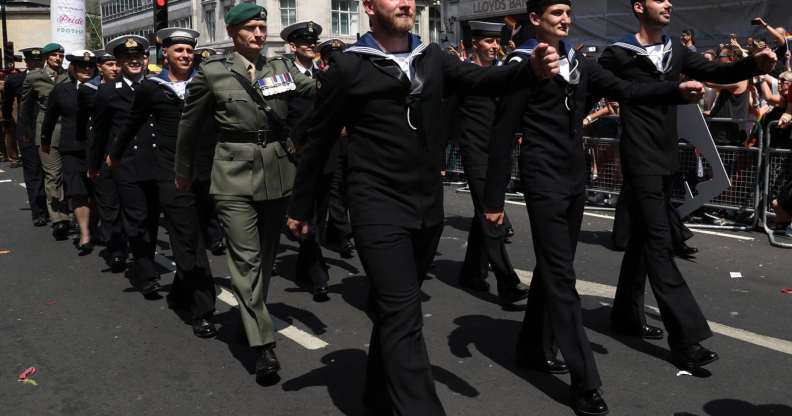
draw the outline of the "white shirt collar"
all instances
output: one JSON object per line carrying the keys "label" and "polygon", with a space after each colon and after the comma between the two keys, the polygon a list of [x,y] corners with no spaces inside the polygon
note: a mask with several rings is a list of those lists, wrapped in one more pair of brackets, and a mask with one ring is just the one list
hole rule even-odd
{"label": "white shirt collar", "polygon": [[304,67],[297,58],[296,60],[295,58],[294,63],[297,68],[301,73],[305,74],[306,71],[310,71],[311,75],[313,75],[314,69],[312,64],[310,67]]}

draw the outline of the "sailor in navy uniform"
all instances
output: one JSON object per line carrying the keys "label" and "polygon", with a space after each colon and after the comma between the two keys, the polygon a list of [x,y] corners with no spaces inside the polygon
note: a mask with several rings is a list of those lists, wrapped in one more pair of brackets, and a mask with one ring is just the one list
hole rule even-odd
{"label": "sailor in navy uniform", "polygon": [[[315,230],[309,235],[299,240],[299,253],[296,265],[296,277],[298,281],[311,282],[314,300],[318,302],[329,301],[327,284],[329,279],[328,267],[323,256],[319,242],[320,236]],[[315,64],[317,42],[322,31],[322,27],[311,21],[294,23],[283,29],[280,34],[282,39],[287,42],[291,51],[294,55],[293,63],[297,70],[308,77],[315,79],[318,73],[318,69]],[[306,118],[312,109],[314,98],[306,96],[289,99],[287,121],[290,131],[290,135],[298,149],[302,148],[304,132],[309,120]]]}
{"label": "sailor in navy uniform", "polygon": [[[155,200],[147,202],[146,206],[158,206],[157,210],[146,213],[148,217],[159,217],[160,208],[165,216],[168,233],[177,269],[168,298],[169,307],[188,311],[191,316],[194,335],[204,338],[216,335],[215,327],[208,319],[213,315],[215,296],[214,284],[198,219],[196,196],[189,190],[182,192],[175,190],[175,154],[177,133],[187,87],[194,73],[193,63],[193,49],[199,35],[196,31],[184,28],[166,28],[158,31],[155,35],[162,43],[166,66],[160,74],[144,80],[136,91],[128,120],[119,133],[110,153],[111,159],[118,160],[132,146],[138,133],[152,116],[155,127],[153,131],[155,154],[150,155],[157,172],[154,181],[138,182],[140,189],[139,194]],[[153,184],[155,192],[147,192]]]}
{"label": "sailor in navy uniform", "polygon": [[135,95],[143,80],[148,61],[148,40],[136,35],[124,35],[111,40],[106,47],[117,59],[121,72],[117,80],[100,85],[95,101],[94,138],[89,154],[89,167],[92,177],[98,176],[102,163],[110,168],[119,194],[125,232],[127,236],[134,263],[131,275],[133,282],[147,298],[155,298],[159,289],[159,270],[154,261],[158,223],[156,176],[158,169],[153,128],[153,123],[148,123],[138,132],[132,145],[121,155],[116,154],[111,158],[110,153],[119,134],[129,118]]}
{"label": "sailor in navy uniform", "polygon": [[[451,100],[454,115],[451,120],[454,135],[459,145],[464,170],[474,207],[474,212],[468,237],[465,257],[459,280],[462,286],[478,291],[489,291],[489,285],[485,280],[491,267],[497,281],[498,295],[500,301],[505,304],[511,304],[528,297],[528,287],[521,283],[512,265],[506,250],[506,227],[498,227],[486,221],[483,208],[484,190],[486,183],[489,144],[492,126],[496,115],[497,101],[496,97],[476,96],[454,96]],[[483,67],[499,65],[498,54],[500,48],[499,41],[504,24],[491,22],[471,21],[468,25],[472,41],[473,53],[468,62]]]}
{"label": "sailor in navy uniform", "polygon": [[[644,309],[644,295],[647,276],[656,298],[668,336],[673,362],[682,368],[693,369],[718,360],[718,355],[699,344],[712,335],[708,323],[673,259],[672,219],[668,213],[675,210],[670,205],[672,177],[678,170],[677,106],[654,103],[621,103],[620,115],[622,126],[620,149],[628,209],[631,216],[631,234],[622,265],[611,317],[614,330],[643,338],[662,339],[663,331],[647,324]],[[681,75],[701,81],[729,84],[772,70],[776,60],[775,54],[767,50],[732,64],[721,64],[708,61],[700,54],[692,52],[677,39],[668,37],[662,31],[670,22],[672,8],[670,2],[648,2],[633,0],[631,4],[641,26],[638,34],[631,34],[604,50],[599,62],[621,78],[652,84],[679,80]]]}
{"label": "sailor in navy uniform", "polygon": [[[422,332],[421,286],[431,264],[441,235],[444,221],[441,171],[445,142],[443,130],[447,127],[436,121],[442,118],[443,92],[456,89],[468,90],[473,94],[500,94],[513,83],[531,78],[533,66],[547,72],[537,59],[520,66],[484,68],[464,64],[433,43],[427,44],[408,32],[413,26],[408,17],[402,18],[399,30],[383,30],[390,15],[384,2],[378,2],[371,15],[372,31],[362,36],[358,42],[340,53],[330,54],[330,69],[323,73],[318,88],[319,94],[300,163],[290,204],[288,226],[296,235],[304,235],[315,217],[316,200],[321,193],[319,179],[331,150],[344,126],[349,133],[347,187],[352,227],[356,247],[370,284],[369,312],[373,321],[364,401],[372,415],[445,415],[435,390],[431,367]],[[409,1],[398,7],[409,7],[414,15],[416,3]]]}
{"label": "sailor in navy uniform", "polygon": [[[582,139],[582,121],[596,102],[604,96],[622,102],[684,102],[688,89],[695,94],[704,87],[696,82],[680,85],[676,81],[643,85],[622,81],[590,60],[577,58],[575,51],[564,42],[571,25],[571,2],[567,0],[533,0],[528,3],[529,18],[538,38],[530,39],[513,52],[508,61],[512,63],[529,59],[537,51],[549,46],[561,51],[560,75],[521,88],[516,86],[501,99],[490,148],[485,204],[488,220],[498,223],[502,220],[505,190],[510,174],[508,161],[512,157],[515,131],[524,132],[519,161],[521,182],[530,219],[536,263],[525,316],[517,347],[517,362],[522,366],[545,371],[553,370],[549,365],[556,357],[546,357],[544,337],[550,332],[555,338],[571,374],[572,405],[576,412],[588,415],[603,415],[608,413],[608,407],[598,391],[601,381],[583,324],[580,298],[575,288],[574,258],[585,204],[586,165]],[[553,331],[547,331],[544,326],[550,324]]]}

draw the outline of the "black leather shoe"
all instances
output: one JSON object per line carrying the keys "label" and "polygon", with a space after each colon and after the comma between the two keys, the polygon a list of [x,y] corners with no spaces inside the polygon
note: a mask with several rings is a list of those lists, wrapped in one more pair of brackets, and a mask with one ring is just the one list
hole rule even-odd
{"label": "black leather shoe", "polygon": [[507,227],[505,231],[506,233],[504,242],[507,244],[511,244],[512,243],[511,238],[516,234],[513,228],[514,227]]}
{"label": "black leather shoe", "polygon": [[598,390],[595,389],[582,392],[572,392],[572,403],[573,409],[577,415],[586,416],[594,416],[607,415],[609,411],[608,407]]}
{"label": "black leather shoe", "polygon": [[153,280],[155,281],[150,281],[143,284],[140,289],[141,292],[146,299],[154,299],[159,297],[158,291],[160,290],[160,286],[157,280]]}
{"label": "black leather shoe", "polygon": [[266,382],[277,376],[277,373],[281,368],[280,364],[274,352],[275,344],[269,344],[269,345],[258,347],[258,356],[255,369],[257,381],[261,381]]}
{"label": "black leather shoe", "polygon": [[330,300],[329,296],[328,295],[328,287],[324,285],[323,285],[315,288],[314,287],[313,294],[313,300],[316,302],[326,302]]}
{"label": "black leather shoe", "polygon": [[529,287],[519,282],[515,287],[509,289],[499,290],[498,297],[501,304],[512,304],[519,301],[527,298],[529,294]]}
{"label": "black leather shoe", "polygon": [[354,251],[354,246],[351,241],[347,239],[344,243],[342,248],[340,252],[340,256],[345,259],[349,259],[353,257]]}
{"label": "black leather shoe", "polygon": [[532,359],[528,358],[523,354],[517,355],[516,363],[518,367],[525,369],[537,371],[552,374],[566,374],[570,372],[565,362],[554,359]]}
{"label": "black leather shoe", "polygon": [[279,275],[279,267],[277,263],[274,263],[272,269],[271,274],[272,276],[276,276]]}
{"label": "black leather shoe", "polygon": [[459,281],[459,285],[470,290],[480,292],[488,292],[490,288],[490,284],[485,280],[481,278],[474,278],[462,277]]}
{"label": "black leather shoe", "polygon": [[94,245],[92,241],[90,241],[84,244],[78,244],[77,248],[79,257],[80,256],[84,256],[89,254],[93,251],[94,247]]}
{"label": "black leather shoe", "polygon": [[119,273],[124,271],[126,267],[126,258],[119,256],[114,256],[109,260],[109,265],[113,273]]}
{"label": "black leather shoe", "polygon": [[200,338],[210,338],[216,335],[217,331],[213,323],[203,318],[193,320],[192,326],[194,335]]}
{"label": "black leather shoe", "polygon": [[210,247],[210,251],[213,255],[217,256],[224,255],[226,251],[226,247],[223,241],[217,241]]}
{"label": "black leather shoe", "polygon": [[686,370],[693,370],[711,363],[719,359],[718,354],[698,344],[694,344],[687,347],[676,349],[672,349],[671,354],[672,362],[680,368]]}
{"label": "black leather shoe", "polygon": [[47,218],[43,217],[39,217],[33,220],[33,225],[36,227],[41,227],[46,226],[48,222]]}
{"label": "black leather shoe", "polygon": [[687,259],[691,259],[695,257],[699,250],[695,247],[689,246],[683,242],[674,248],[674,252],[676,256],[682,258]]}
{"label": "black leather shoe", "polygon": [[616,323],[612,324],[612,331],[620,334],[655,340],[663,339],[664,335],[664,331],[660,328],[648,325],[642,325],[638,327],[633,327]]}
{"label": "black leather shoe", "polygon": [[69,221],[61,221],[53,224],[53,236],[56,241],[62,241],[67,239],[69,234]]}

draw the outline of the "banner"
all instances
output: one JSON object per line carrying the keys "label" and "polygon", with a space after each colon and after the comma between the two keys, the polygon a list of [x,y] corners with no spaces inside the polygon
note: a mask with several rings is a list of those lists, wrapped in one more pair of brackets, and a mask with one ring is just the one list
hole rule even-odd
{"label": "banner", "polygon": [[66,53],[80,49],[85,49],[85,39],[86,9],[84,0],[51,0],[50,5],[51,35],[52,41],[62,45]]}

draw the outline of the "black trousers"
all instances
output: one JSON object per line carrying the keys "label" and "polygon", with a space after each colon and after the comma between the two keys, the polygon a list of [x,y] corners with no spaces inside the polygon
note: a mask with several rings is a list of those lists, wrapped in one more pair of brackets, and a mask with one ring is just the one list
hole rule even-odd
{"label": "black trousers", "polygon": [[23,171],[23,176],[28,197],[29,206],[31,210],[31,214],[33,219],[48,217],[47,202],[46,194],[44,188],[44,176],[42,163],[36,146],[22,146],[21,154]]}
{"label": "black trousers", "polygon": [[[615,248],[625,250],[628,244],[631,233],[631,215],[629,209],[632,191],[628,181],[623,184],[616,207],[612,236],[612,240]],[[669,203],[667,206],[668,217],[672,235],[672,241],[674,248],[680,247],[683,243],[693,237],[693,234],[684,224],[676,209]]]}
{"label": "black trousers", "polygon": [[[164,180],[157,182],[159,204],[166,219],[166,227],[174,256],[177,269],[169,297],[179,305],[190,311],[193,319],[203,318],[211,316],[214,311],[216,291],[201,231],[197,226],[199,219],[196,196],[192,191],[184,192],[177,191],[173,180]],[[155,211],[149,215],[158,216],[159,212]]]}
{"label": "black trousers", "polygon": [[196,179],[192,185],[192,190],[196,197],[196,201],[199,218],[199,222],[204,240],[209,247],[224,240],[225,234],[218,218],[215,203],[209,194],[210,184],[210,179]]}
{"label": "black trousers", "polygon": [[577,243],[582,221],[585,199],[585,194],[567,196],[526,192],[525,197],[531,225],[536,264],[530,288],[526,312],[518,344],[523,351],[517,353],[538,354],[547,353],[548,346],[552,344],[546,338],[554,335],[560,350],[570,370],[572,388],[581,391],[599,388],[601,383],[596,364],[583,324],[580,297],[575,287],[576,277],[573,266]]}
{"label": "black trousers", "polygon": [[136,276],[139,281],[149,281],[158,280],[160,276],[154,258],[156,248],[159,220],[159,194],[157,181],[153,180],[139,181],[132,181],[122,177],[116,179],[116,184],[119,194],[124,222],[124,229],[129,241],[135,267]]}
{"label": "black trousers", "polygon": [[94,182],[93,187],[95,205],[97,209],[92,211],[92,215],[96,214],[98,217],[97,231],[100,239],[105,242],[111,257],[119,257],[126,258],[127,248],[126,238],[123,227],[123,219],[121,213],[120,197],[119,196],[116,181],[113,177],[112,171],[103,163]]}
{"label": "black trousers", "polygon": [[313,229],[309,234],[299,239],[299,248],[298,257],[296,265],[296,276],[297,280],[305,282],[311,282],[314,288],[327,285],[329,278],[327,267],[319,242],[318,234]]}
{"label": "black trousers", "polygon": [[[468,236],[466,253],[461,273],[462,278],[469,279],[485,279],[488,274],[490,265],[496,278],[499,291],[513,289],[520,281],[511,263],[505,244],[507,226],[496,226],[485,220],[483,202],[486,183],[486,164],[478,165],[468,162],[464,166],[474,207],[474,214]],[[468,160],[463,153],[463,161]]]}
{"label": "black trousers", "polygon": [[354,226],[353,231],[360,259],[370,282],[369,310],[373,325],[369,349],[364,400],[369,409],[378,415],[417,416],[445,414],[435,390],[431,367],[422,332],[421,285],[430,266],[442,232],[442,225],[416,230],[393,225]]}
{"label": "black trousers", "polygon": [[338,152],[337,156],[328,163],[333,163],[332,172],[323,175],[321,189],[327,190],[320,196],[317,206],[317,227],[324,244],[332,248],[342,249],[344,245],[351,235],[351,228],[348,215],[348,208],[345,196],[345,183],[346,155],[342,152]]}
{"label": "black trousers", "polygon": [[629,201],[629,210],[631,214],[632,230],[629,243],[622,264],[612,314],[612,320],[625,325],[636,325],[645,324],[644,305],[644,294],[647,275],[657,301],[663,322],[669,334],[668,341],[671,348],[679,348],[695,344],[713,335],[697,303],[674,261],[673,252],[672,232],[667,209],[670,200],[672,179],[670,176],[625,176],[625,181],[629,183],[632,191]]}

